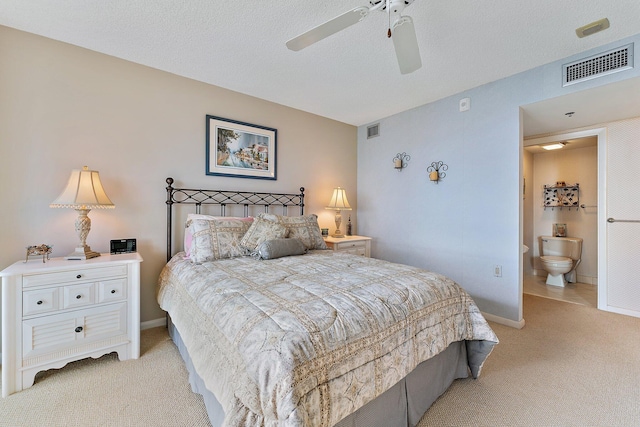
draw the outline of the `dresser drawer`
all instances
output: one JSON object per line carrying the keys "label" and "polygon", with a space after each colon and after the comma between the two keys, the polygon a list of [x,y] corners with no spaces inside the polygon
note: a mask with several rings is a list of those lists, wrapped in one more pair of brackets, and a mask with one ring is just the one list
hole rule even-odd
{"label": "dresser drawer", "polygon": [[59,306],[59,288],[48,288],[46,289],[41,289],[29,291],[25,291],[23,294],[23,316],[27,316],[50,312],[58,310]]}
{"label": "dresser drawer", "polygon": [[112,278],[120,276],[126,276],[127,272],[127,266],[123,264],[98,268],[74,269],[66,271],[55,272],[39,274],[27,275],[23,275],[23,286],[26,287],[55,284],[60,284],[72,282],[89,281],[93,281]]}
{"label": "dresser drawer", "polygon": [[46,353],[63,351],[67,348],[86,342],[103,339],[127,333],[126,302],[103,306],[40,317],[23,321],[22,325],[23,339],[23,358],[28,358]]}
{"label": "dresser drawer", "polygon": [[336,243],[335,246],[335,250],[340,251],[345,251],[349,252],[356,251],[361,248],[363,254],[366,247],[366,242],[364,241],[346,241],[344,242]]}
{"label": "dresser drawer", "polygon": [[351,242],[347,241],[348,242],[344,242],[336,243],[336,250],[340,251],[344,251],[348,249],[359,248],[359,247],[363,248],[366,246],[366,242],[360,241]]}
{"label": "dresser drawer", "polygon": [[127,298],[127,283],[124,278],[118,279],[103,281],[98,282],[98,303],[102,303],[114,301],[123,300]]}
{"label": "dresser drawer", "polygon": [[95,303],[95,288],[94,283],[83,283],[75,285],[68,285],[63,287],[63,309],[76,308],[91,305]]}
{"label": "dresser drawer", "polygon": [[339,252],[344,252],[356,255],[362,256],[366,256],[366,248],[363,244],[362,246],[354,246],[338,249]]}

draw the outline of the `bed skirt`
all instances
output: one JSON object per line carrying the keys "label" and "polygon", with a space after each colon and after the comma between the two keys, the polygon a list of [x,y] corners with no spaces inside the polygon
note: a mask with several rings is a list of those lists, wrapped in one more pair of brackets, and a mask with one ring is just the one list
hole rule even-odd
{"label": "bed skirt", "polygon": [[[392,426],[402,427],[406,426],[411,427],[416,426],[426,411],[441,394],[445,392],[455,379],[468,377],[469,372],[465,342],[458,341],[453,343],[444,351],[432,358],[419,364],[409,375],[374,400],[337,423],[334,427],[387,427]],[[176,345],[184,361],[189,374],[189,380],[193,391],[202,395],[209,418],[213,427],[221,427],[224,419],[224,410],[213,394],[205,387],[204,382],[195,371],[189,353],[183,343],[179,332],[169,318],[168,324],[169,334]]]}

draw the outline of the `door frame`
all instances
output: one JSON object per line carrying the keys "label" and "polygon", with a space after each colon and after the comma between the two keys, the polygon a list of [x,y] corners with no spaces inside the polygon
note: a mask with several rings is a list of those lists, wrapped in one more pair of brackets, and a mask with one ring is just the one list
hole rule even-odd
{"label": "door frame", "polygon": [[[598,256],[597,277],[598,296],[597,305],[598,309],[606,311],[619,312],[618,309],[608,306],[607,295],[607,264],[606,260],[607,248],[607,227],[606,218],[607,206],[606,195],[607,135],[607,128],[601,126],[592,128],[577,130],[569,130],[554,134],[538,138],[523,140],[523,147],[543,144],[571,139],[575,139],[593,136],[597,136],[597,172],[598,176],[597,225],[598,246],[597,251]],[[522,241],[522,231],[523,227],[521,226],[521,236],[520,240]],[[520,263],[523,262],[521,257]]]}

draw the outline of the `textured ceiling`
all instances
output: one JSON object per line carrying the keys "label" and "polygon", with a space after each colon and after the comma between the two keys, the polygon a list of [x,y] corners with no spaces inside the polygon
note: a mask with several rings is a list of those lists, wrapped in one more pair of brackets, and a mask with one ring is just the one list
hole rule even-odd
{"label": "textured ceiling", "polygon": [[[374,12],[364,21],[298,52],[289,51],[284,45],[287,40],[321,23],[355,7],[368,4],[368,0],[256,0],[234,1],[208,0],[131,0],[127,1],[65,0],[1,0],[0,5],[0,24],[51,38],[351,124],[360,125],[544,64],[639,33],[640,0],[546,0],[526,1],[504,0],[417,0],[404,10],[414,21],[424,67],[411,74],[400,75],[391,40],[386,38],[386,14]],[[608,30],[579,40],[574,29],[605,17],[612,23]]]}

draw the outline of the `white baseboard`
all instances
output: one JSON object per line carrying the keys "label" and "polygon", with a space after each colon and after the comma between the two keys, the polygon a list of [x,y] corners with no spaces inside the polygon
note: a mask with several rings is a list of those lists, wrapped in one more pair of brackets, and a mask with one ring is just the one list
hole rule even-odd
{"label": "white baseboard", "polygon": [[599,305],[598,309],[614,313],[619,314],[640,318],[640,311],[626,309],[610,306],[606,306],[600,307]]}
{"label": "white baseboard", "polygon": [[166,324],[166,318],[164,317],[156,319],[148,321],[142,322],[141,321],[140,328],[142,330],[148,329],[156,327],[165,326]]}
{"label": "white baseboard", "polygon": [[485,318],[486,320],[490,321],[517,329],[521,329],[525,326],[525,322],[524,318],[519,321],[515,321],[498,316],[487,313],[481,312],[481,313]]}

